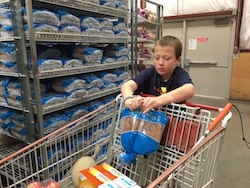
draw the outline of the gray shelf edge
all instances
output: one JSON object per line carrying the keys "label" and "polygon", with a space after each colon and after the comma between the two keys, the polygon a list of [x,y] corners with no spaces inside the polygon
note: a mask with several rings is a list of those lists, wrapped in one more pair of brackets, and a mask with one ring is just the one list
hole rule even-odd
{"label": "gray shelf edge", "polygon": [[2,102],[0,102],[0,106],[3,107],[5,107],[11,109],[20,111],[29,113],[29,111],[24,109],[20,107],[11,106],[6,103]]}
{"label": "gray shelf edge", "polygon": [[[110,70],[111,69],[124,67],[128,65],[130,61],[126,62],[114,63],[106,64],[94,65],[90,66],[80,67],[70,68],[58,70],[53,70],[41,72],[38,74],[40,79],[54,78],[57,77],[73,75],[78,74],[93,72],[106,70]],[[30,77],[33,78],[33,74],[30,73]]]}
{"label": "gray shelf edge", "polygon": [[[75,43],[73,42],[80,43],[128,43],[131,39],[131,37],[130,36],[126,37],[122,37],[112,36],[109,37],[105,36],[96,36],[77,34],[56,33],[44,32],[35,32],[35,40],[38,42],[64,42]],[[4,38],[6,37],[0,37],[0,42],[14,42],[14,37],[10,37]],[[27,40],[29,40],[29,37],[27,37]]]}
{"label": "gray shelf edge", "polygon": [[84,1],[74,0],[68,0],[68,1],[64,3],[60,1],[56,0],[34,0],[38,2],[52,4],[74,9],[86,11],[98,14],[110,16],[122,18],[127,18],[129,14],[129,12],[127,11],[118,10],[113,8],[102,6]]}
{"label": "gray shelf edge", "polygon": [[10,3],[10,0],[0,0],[0,3],[4,3],[2,4],[6,3]]}
{"label": "gray shelf edge", "polygon": [[9,72],[0,71],[0,76],[4,76],[15,77],[24,77],[26,76],[19,73]]}
{"label": "gray shelf edge", "polygon": [[95,36],[79,34],[74,34],[58,33],[40,32],[35,32],[35,40],[39,42],[68,42],[87,43],[126,43],[130,40],[130,36],[126,37],[108,36]]}
{"label": "gray shelf edge", "polygon": [[[49,107],[44,108],[42,109],[43,113],[42,115],[44,115],[61,110],[65,109],[66,108],[70,107],[86,102],[103,97],[104,97],[108,95],[113,94],[120,91],[120,87],[116,87],[118,88],[110,89],[105,91],[101,91],[97,93],[92,94],[82,98],[83,99],[79,99],[69,102],[67,102],[60,104]],[[35,108],[34,110],[34,114],[37,114],[37,112]]]}

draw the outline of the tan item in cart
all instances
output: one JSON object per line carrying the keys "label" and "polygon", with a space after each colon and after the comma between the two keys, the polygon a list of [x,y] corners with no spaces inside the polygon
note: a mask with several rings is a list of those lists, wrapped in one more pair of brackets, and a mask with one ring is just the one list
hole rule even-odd
{"label": "tan item in cart", "polygon": [[84,170],[90,167],[96,166],[96,163],[94,159],[95,159],[100,150],[100,146],[98,143],[95,147],[94,153],[92,157],[88,156],[84,156],[77,160],[71,169],[72,180],[75,186],[79,186],[79,175],[81,170]]}

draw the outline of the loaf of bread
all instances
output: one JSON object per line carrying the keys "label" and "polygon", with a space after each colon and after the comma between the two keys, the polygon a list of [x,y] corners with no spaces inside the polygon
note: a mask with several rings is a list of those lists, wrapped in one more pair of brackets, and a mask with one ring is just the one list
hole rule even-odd
{"label": "loaf of bread", "polygon": [[154,123],[146,121],[143,120],[138,118],[127,117],[123,119],[122,127],[121,131],[122,133],[130,131],[139,131],[154,139],[155,141],[160,142],[161,138],[164,128],[164,126],[163,126],[158,123]]}

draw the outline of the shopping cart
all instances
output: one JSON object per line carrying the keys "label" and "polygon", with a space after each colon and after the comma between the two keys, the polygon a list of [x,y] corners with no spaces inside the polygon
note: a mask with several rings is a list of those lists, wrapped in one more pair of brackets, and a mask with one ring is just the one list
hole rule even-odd
{"label": "shopping cart", "polygon": [[119,154],[124,153],[121,143],[119,122],[121,111],[124,107],[120,94],[115,101],[109,103],[44,137],[1,160],[0,161],[0,187],[25,187],[30,181],[39,181],[51,178],[59,182],[62,187],[74,187],[71,185],[71,177],[68,176],[70,169],[73,165],[80,157],[93,155],[96,144],[100,145],[101,149],[96,158],[97,163],[107,162],[117,169],[137,182],[137,184],[143,187],[194,187],[198,188],[205,187],[212,187],[214,183],[214,179],[225,132],[227,123],[232,115],[230,111],[232,104],[228,104],[223,108],[214,107],[190,103],[180,104],[172,104],[166,107],[162,107],[157,109],[167,114],[169,118],[169,122],[165,128],[161,143],[157,152],[146,156],[137,156],[136,165],[131,164],[121,165],[118,158]]}

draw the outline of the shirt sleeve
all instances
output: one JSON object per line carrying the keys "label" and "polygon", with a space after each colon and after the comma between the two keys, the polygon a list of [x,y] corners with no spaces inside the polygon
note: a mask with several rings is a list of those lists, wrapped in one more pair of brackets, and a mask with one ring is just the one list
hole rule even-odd
{"label": "shirt sleeve", "polygon": [[177,70],[179,71],[176,71],[175,79],[176,83],[179,87],[185,84],[189,83],[193,84],[192,80],[189,75],[188,72],[181,68],[179,69]]}

